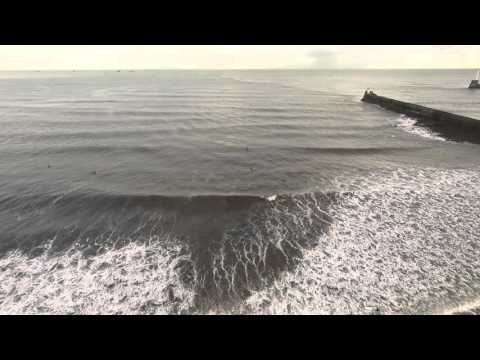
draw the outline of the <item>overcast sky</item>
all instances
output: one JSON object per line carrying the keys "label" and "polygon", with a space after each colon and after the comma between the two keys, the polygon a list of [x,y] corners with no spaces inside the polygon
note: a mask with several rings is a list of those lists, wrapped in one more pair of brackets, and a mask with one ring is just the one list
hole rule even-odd
{"label": "overcast sky", "polygon": [[304,46],[282,45],[211,45],[179,46],[169,45],[147,46],[130,45],[106,46],[68,46],[58,45],[14,46],[0,45],[0,70],[16,70],[125,69],[262,69],[295,68],[480,68],[480,46],[451,45],[433,46],[404,45],[400,46],[346,45],[318,45]]}

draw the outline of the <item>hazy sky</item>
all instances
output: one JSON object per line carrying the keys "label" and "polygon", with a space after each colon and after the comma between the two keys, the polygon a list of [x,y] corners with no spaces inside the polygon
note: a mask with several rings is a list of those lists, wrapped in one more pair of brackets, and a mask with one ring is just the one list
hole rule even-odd
{"label": "hazy sky", "polygon": [[453,45],[431,46],[405,45],[400,46],[346,45],[312,45],[308,46],[280,45],[206,45],[184,46],[164,45],[150,46],[128,45],[109,46],[90,45],[78,46],[56,45],[16,46],[0,45],[0,70],[25,70],[102,69],[240,69],[301,68],[480,68],[480,46]]}

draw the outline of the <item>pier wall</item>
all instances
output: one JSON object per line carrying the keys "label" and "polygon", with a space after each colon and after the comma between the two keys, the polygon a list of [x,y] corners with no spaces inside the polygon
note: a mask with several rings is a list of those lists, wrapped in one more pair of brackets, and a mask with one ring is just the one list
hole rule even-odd
{"label": "pier wall", "polygon": [[465,141],[480,144],[480,120],[467,117],[411,103],[404,102],[374,94],[366,91],[362,100],[364,102],[378,105],[385,109],[409,116],[417,120],[418,125],[426,127],[450,140],[459,141]]}

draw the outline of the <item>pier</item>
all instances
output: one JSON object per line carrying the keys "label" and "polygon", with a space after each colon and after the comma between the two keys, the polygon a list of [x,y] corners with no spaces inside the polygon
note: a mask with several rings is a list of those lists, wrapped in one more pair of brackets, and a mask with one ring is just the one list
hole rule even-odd
{"label": "pier", "polygon": [[368,103],[375,104],[385,109],[406,115],[416,120],[418,125],[423,126],[437,133],[450,140],[462,142],[468,142],[480,144],[480,120],[435,109],[411,103],[409,103],[381,96],[367,90],[364,94],[362,101]]}

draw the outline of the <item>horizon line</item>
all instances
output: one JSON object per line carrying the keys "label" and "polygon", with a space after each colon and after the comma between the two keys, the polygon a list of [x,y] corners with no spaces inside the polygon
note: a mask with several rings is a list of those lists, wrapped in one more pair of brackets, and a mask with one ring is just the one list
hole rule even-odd
{"label": "horizon line", "polygon": [[89,69],[74,68],[58,69],[0,69],[0,72],[62,72],[66,71],[70,72],[85,71],[116,71],[114,72],[123,71],[306,71],[329,70],[478,70],[480,67],[476,68],[470,67],[434,68],[407,68],[393,67],[391,68],[227,68],[223,69],[219,68],[123,68]]}

